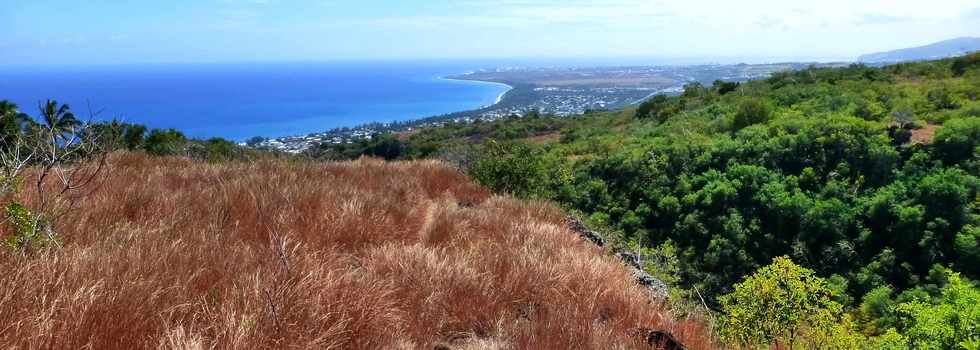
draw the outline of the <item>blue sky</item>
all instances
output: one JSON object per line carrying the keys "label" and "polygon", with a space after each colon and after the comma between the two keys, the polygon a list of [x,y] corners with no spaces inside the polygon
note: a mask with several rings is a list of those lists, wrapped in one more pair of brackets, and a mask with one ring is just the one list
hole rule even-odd
{"label": "blue sky", "polygon": [[720,1],[688,0],[621,0],[599,1],[563,0],[426,0],[29,0],[0,0],[0,64],[99,64],[103,63],[439,59],[534,57],[538,58],[707,57],[850,59],[862,53],[917,45],[960,36],[980,36],[980,4],[975,0],[833,0],[811,1],[762,0]]}

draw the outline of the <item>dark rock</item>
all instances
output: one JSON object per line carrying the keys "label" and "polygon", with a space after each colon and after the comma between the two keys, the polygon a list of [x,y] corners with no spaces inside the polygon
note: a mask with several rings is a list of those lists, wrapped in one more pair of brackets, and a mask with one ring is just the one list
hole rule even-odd
{"label": "dark rock", "polygon": [[620,252],[616,254],[619,259],[632,268],[633,276],[637,283],[647,288],[653,296],[660,298],[665,298],[669,296],[667,284],[647,273],[640,265],[639,257],[635,254],[630,252]]}
{"label": "dark rock", "polygon": [[591,230],[583,223],[579,220],[571,216],[567,216],[566,221],[570,229],[574,231],[580,235],[584,239],[591,242],[596,245],[600,247],[604,247],[604,241],[602,237],[598,232]]}
{"label": "dark rock", "polygon": [[[631,268],[634,277],[637,282],[648,289],[654,297],[661,298],[666,298],[668,289],[667,285],[662,281],[645,272],[641,266],[639,257],[633,253],[624,251],[615,254],[618,258]],[[569,215],[566,220],[569,228],[580,235],[580,237],[600,247],[604,247],[604,241],[602,237],[598,232],[591,230],[583,223],[579,220]]]}
{"label": "dark rock", "polygon": [[615,255],[626,264],[631,267],[635,269],[643,269],[640,265],[639,258],[636,254],[629,252],[620,252]]}
{"label": "dark rock", "polygon": [[663,331],[657,331],[646,329],[641,329],[639,333],[644,337],[647,344],[658,349],[669,350],[687,350],[687,348],[682,344],[670,333]]}

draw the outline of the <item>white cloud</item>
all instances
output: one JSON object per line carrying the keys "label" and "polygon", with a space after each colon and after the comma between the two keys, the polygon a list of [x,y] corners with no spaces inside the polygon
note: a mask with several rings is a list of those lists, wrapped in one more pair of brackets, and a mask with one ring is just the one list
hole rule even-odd
{"label": "white cloud", "polygon": [[622,51],[637,54],[720,54],[724,55],[767,54],[778,52],[812,55],[822,52],[843,57],[881,49],[902,47],[904,42],[917,44],[972,33],[964,24],[964,14],[978,11],[975,0],[827,0],[819,1],[752,0],[734,1],[678,0],[628,0],[594,1],[468,0],[444,12],[341,21],[350,25],[389,31],[397,35],[404,30],[420,36],[447,37],[446,30],[490,36],[494,33],[521,37],[517,40],[480,43],[487,46],[531,48],[543,52],[570,54],[569,47],[594,48],[593,52],[614,53]]}

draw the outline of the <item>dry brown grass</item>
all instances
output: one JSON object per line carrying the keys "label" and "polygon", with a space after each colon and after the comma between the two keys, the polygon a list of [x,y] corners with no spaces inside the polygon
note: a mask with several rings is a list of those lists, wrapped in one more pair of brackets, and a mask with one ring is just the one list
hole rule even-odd
{"label": "dry brown grass", "polygon": [[329,349],[521,349],[648,348],[639,334],[641,329],[669,330],[694,350],[712,347],[699,322],[675,319],[661,305],[653,303],[619,263],[578,238],[564,226],[562,212],[548,205],[494,196],[438,162],[387,163],[375,160],[325,164],[265,161],[249,164],[210,164],[175,158],[153,158],[131,153],[111,156],[112,169],[103,188],[84,201],[80,209],[61,220],[58,229],[66,240],[63,248],[25,257],[0,251],[0,348],[67,349],[159,348],[184,349],[324,348]]}

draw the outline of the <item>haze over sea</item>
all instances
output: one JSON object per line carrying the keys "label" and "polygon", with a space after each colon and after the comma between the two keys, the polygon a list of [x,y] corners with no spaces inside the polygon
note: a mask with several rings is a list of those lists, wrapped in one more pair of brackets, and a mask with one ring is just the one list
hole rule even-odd
{"label": "haze over sea", "polygon": [[51,98],[70,105],[80,119],[88,119],[90,106],[97,120],[117,119],[147,125],[152,128],[174,128],[194,137],[222,137],[239,141],[254,136],[272,137],[307,134],[344,126],[355,126],[370,122],[402,121],[473,109],[492,104],[509,88],[496,84],[444,80],[440,77],[482,68],[479,63],[370,62],[365,63],[159,64],[139,65],[0,67],[0,96],[18,104],[22,111],[37,116],[37,102]]}

